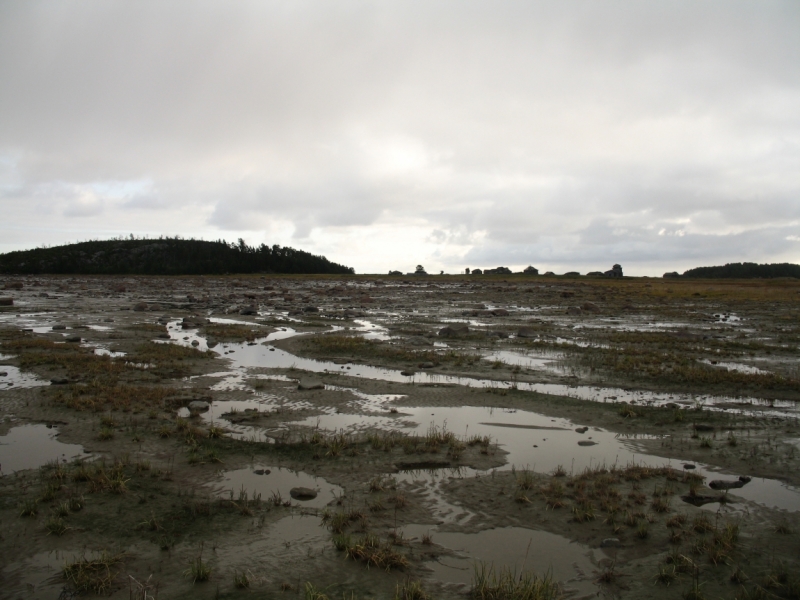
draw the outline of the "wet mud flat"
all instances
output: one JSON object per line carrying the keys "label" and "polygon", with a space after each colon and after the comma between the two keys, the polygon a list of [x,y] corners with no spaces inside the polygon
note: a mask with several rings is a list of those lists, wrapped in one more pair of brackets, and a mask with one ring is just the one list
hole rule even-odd
{"label": "wet mud flat", "polygon": [[53,598],[66,594],[175,598],[244,596],[302,598],[506,598],[528,597],[711,598],[798,597],[800,481],[797,418],[800,284],[793,281],[733,282],[537,277],[251,277],[208,278],[86,277],[11,278],[13,305],[0,307],[0,564],[8,597]]}

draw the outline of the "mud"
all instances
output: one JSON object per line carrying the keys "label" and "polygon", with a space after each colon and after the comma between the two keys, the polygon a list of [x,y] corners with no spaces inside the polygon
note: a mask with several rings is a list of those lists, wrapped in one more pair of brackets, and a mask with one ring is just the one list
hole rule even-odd
{"label": "mud", "polygon": [[[797,282],[706,282],[533,278],[99,278],[29,277],[0,316],[0,486],[4,591],[11,597],[54,598],[63,592],[95,593],[62,574],[65,564],[106,560],[109,578],[100,593],[120,598],[145,589],[161,598],[234,596],[248,590],[261,596],[391,598],[412,581],[433,598],[470,598],[478,567],[553,575],[567,597],[673,598],[699,590],[707,597],[754,597],[760,588],[776,597],[795,598],[800,502],[797,441],[798,357],[800,350]],[[190,564],[210,567],[208,581],[193,581]],[[298,380],[311,377],[321,389],[299,389]],[[209,402],[208,410],[189,411],[191,401]],[[589,301],[598,310],[566,312]],[[238,314],[255,302],[258,315]]]}

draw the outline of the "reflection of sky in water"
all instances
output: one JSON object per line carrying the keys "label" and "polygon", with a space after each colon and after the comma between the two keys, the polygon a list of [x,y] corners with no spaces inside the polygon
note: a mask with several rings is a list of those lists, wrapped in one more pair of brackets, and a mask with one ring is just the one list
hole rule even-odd
{"label": "reflection of sky in water", "polygon": [[[330,430],[375,428],[390,429],[404,428],[413,431],[408,422],[416,422],[416,433],[424,433],[431,424],[441,428],[446,423],[448,429],[459,435],[490,435],[509,453],[508,463],[504,468],[528,466],[540,472],[548,472],[561,464],[566,470],[575,472],[600,464],[624,466],[633,462],[658,466],[669,464],[682,469],[680,461],[640,454],[633,447],[611,432],[593,430],[582,436],[572,431],[576,425],[564,419],[551,419],[534,413],[464,406],[403,408],[397,417],[347,414],[332,412],[293,423]],[[269,345],[269,341],[296,335],[290,328],[272,334],[254,345],[240,344],[226,344],[212,349],[220,355],[228,349],[236,352],[224,356],[230,359],[234,367],[242,372],[251,367],[291,368],[311,372],[341,371],[342,365],[299,357]],[[590,386],[568,386],[556,384],[516,383],[520,389],[593,400],[626,400],[635,403],[700,402],[731,401],[726,399],[674,394],[660,394]],[[454,384],[466,387],[510,387],[512,383],[421,373],[414,377],[402,376],[398,371],[365,365],[353,364],[347,374],[351,376],[379,380],[407,382]],[[734,493],[750,500],[793,510],[800,509],[800,495],[776,480],[755,480]],[[698,465],[697,472],[721,479],[736,479],[706,470],[703,465]],[[180,342],[186,344],[198,338],[194,330],[177,334],[188,339]],[[595,441],[595,446],[577,446],[578,439]],[[563,427],[565,431],[539,430],[532,427]],[[504,423],[515,427],[500,427]]]}
{"label": "reflection of sky in water", "polygon": [[[300,472],[278,467],[257,464],[247,468],[223,472],[221,480],[212,484],[217,494],[227,497],[233,491],[233,500],[236,501],[241,489],[247,490],[250,498],[255,494],[261,494],[262,502],[271,499],[274,494],[279,494],[283,500],[291,500],[293,504],[311,508],[322,508],[337,497],[343,494],[343,488],[328,482],[324,479]],[[303,487],[315,490],[319,493],[316,498],[309,500],[297,500],[290,497],[290,490],[295,487]],[[264,471],[260,475],[257,471]]]}
{"label": "reflection of sky in water", "polygon": [[594,594],[596,587],[594,583],[596,564],[603,557],[603,553],[558,535],[543,531],[514,527],[490,529],[470,534],[442,531],[427,525],[409,525],[401,528],[405,539],[420,538],[428,533],[434,543],[456,551],[457,556],[441,556],[435,561],[425,563],[433,572],[435,578],[441,581],[468,585],[472,583],[475,561],[481,561],[493,564],[497,574],[505,566],[515,573],[520,573],[525,570],[541,574],[551,571],[555,579],[564,583],[566,588],[575,590],[582,594]]}
{"label": "reflection of sky in water", "polygon": [[56,439],[58,432],[57,428],[49,428],[43,424],[27,424],[14,427],[4,436],[0,436],[0,465],[3,474],[7,475],[19,470],[39,468],[49,462],[57,460],[62,462],[71,460],[75,458],[87,456],[80,445],[62,443]]}
{"label": "reflection of sky in water", "polygon": [[[20,371],[18,367],[11,365],[0,365],[0,372],[7,374],[0,377],[0,390],[15,388],[29,388],[49,385],[49,381],[41,379],[32,373]],[[1,358],[4,360],[11,357]]]}

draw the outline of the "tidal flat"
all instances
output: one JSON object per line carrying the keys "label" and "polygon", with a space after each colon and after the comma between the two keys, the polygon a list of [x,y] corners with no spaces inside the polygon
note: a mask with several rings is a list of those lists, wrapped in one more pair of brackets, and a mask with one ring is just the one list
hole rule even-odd
{"label": "tidal flat", "polygon": [[120,598],[490,599],[611,598],[800,598],[800,424],[800,282],[796,280],[711,280],[526,276],[252,276],[217,277],[29,276],[0,279],[13,305],[0,307],[0,596],[11,598],[105,597]]}

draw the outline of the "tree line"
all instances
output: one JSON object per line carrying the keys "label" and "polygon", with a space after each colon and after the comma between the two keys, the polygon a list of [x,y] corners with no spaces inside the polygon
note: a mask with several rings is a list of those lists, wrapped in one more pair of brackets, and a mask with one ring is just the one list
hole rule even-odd
{"label": "tree line", "polygon": [[10,274],[131,274],[154,275],[187,275],[241,273],[340,274],[353,274],[355,269],[330,261],[325,257],[288,247],[260,245],[256,247],[247,245],[241,237],[236,243],[229,243],[224,240],[210,241],[179,238],[137,239],[132,238],[97,241],[88,241],[52,247],[46,247],[0,254],[0,272]]}

